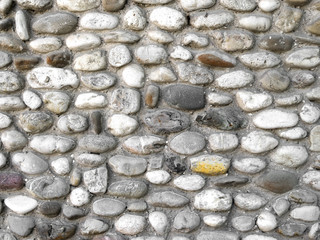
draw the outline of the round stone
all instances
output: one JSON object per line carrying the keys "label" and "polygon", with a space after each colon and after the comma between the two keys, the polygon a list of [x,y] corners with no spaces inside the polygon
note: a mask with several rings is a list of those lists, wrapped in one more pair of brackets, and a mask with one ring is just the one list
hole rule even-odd
{"label": "round stone", "polygon": [[258,215],[256,223],[260,230],[264,232],[268,232],[274,230],[277,226],[277,221],[275,216],[271,213],[267,211],[263,211]]}
{"label": "round stone", "polygon": [[49,217],[53,217],[58,216],[61,210],[61,204],[58,202],[51,201],[48,201],[44,202],[38,206],[38,211],[42,214]]}
{"label": "round stone", "polygon": [[46,108],[52,112],[58,114],[59,114],[63,113],[67,111],[71,100],[69,96],[66,93],[62,92],[47,92],[43,94],[43,103],[44,103]]}
{"label": "round stone", "polygon": [[216,214],[210,214],[212,215],[207,215],[203,217],[203,220],[206,225],[216,228],[221,226],[227,221],[227,217]]}
{"label": "round stone", "polygon": [[237,148],[239,141],[236,135],[235,134],[225,133],[214,133],[209,136],[209,144],[211,149],[215,152],[222,152],[231,151]]}
{"label": "round stone", "polygon": [[126,214],[122,216],[115,222],[115,226],[116,230],[123,234],[128,235],[135,235],[143,231],[146,225],[146,221],[144,217],[136,215]]}
{"label": "round stone", "polygon": [[160,46],[151,44],[152,45],[147,45],[139,47],[135,50],[135,56],[138,61],[139,62],[146,65],[159,64],[168,62],[167,61],[167,55],[166,49]]}
{"label": "round stone", "polygon": [[121,67],[131,62],[132,59],[131,54],[128,48],[124,45],[118,45],[109,50],[108,60],[111,66],[116,67]]}
{"label": "round stone", "polygon": [[124,8],[125,5],[127,1],[125,0],[102,0],[102,5],[104,9],[104,10],[112,12],[116,12]]}
{"label": "round stone", "polygon": [[139,65],[135,64],[131,64],[125,67],[124,67],[121,73],[122,80],[130,87],[136,88],[140,88],[144,86],[145,82],[145,74],[143,68]]}
{"label": "round stone", "polygon": [[312,124],[316,122],[320,117],[320,109],[315,105],[311,103],[307,103],[303,105],[299,114],[300,118],[305,122],[309,124]]}
{"label": "round stone", "polygon": [[126,206],[122,201],[121,203],[121,201],[109,198],[101,198],[103,199],[96,200],[92,205],[92,209],[94,213],[101,216],[105,216],[109,217],[121,215],[120,214],[125,210]]}
{"label": "round stone", "polygon": [[307,161],[308,157],[308,153],[305,147],[304,146],[294,145],[289,145],[287,146],[282,146],[278,147],[275,151],[270,154],[270,157],[271,161],[284,166],[294,168],[298,167],[302,165]]}
{"label": "round stone", "polygon": [[143,30],[145,27],[147,23],[147,19],[146,19],[144,11],[141,8],[137,7],[132,7],[127,11],[123,17],[123,23],[125,27],[131,30],[137,30],[135,31]]}
{"label": "round stone", "polygon": [[255,219],[253,217],[249,216],[240,216],[233,218],[231,221],[232,227],[239,231],[244,232],[246,232],[252,230],[255,225]]}
{"label": "round stone", "polygon": [[254,153],[261,153],[266,152],[273,149],[278,146],[278,141],[272,134],[272,133],[260,131],[252,131],[254,132],[250,132],[247,136],[244,136],[241,140],[241,147],[249,152]]}
{"label": "round stone", "polygon": [[52,117],[48,114],[44,112],[26,112],[19,115],[19,122],[24,131],[28,132],[29,133],[37,133],[42,132],[48,129],[53,125],[53,121]]}
{"label": "round stone", "polygon": [[73,69],[76,70],[82,71],[93,72],[101,70],[103,70],[107,67],[107,63],[105,53],[104,51],[97,51],[93,52],[85,53],[74,58],[73,65]]}
{"label": "round stone", "polygon": [[115,114],[108,118],[107,123],[108,128],[113,135],[118,136],[124,136],[133,133],[138,127],[138,123],[135,119],[124,114]]}
{"label": "round stone", "polygon": [[24,86],[23,82],[20,76],[19,76],[15,73],[8,71],[0,71],[0,91],[2,92],[9,93],[17,91],[23,88]]}
{"label": "round stone", "polygon": [[57,125],[58,129],[64,133],[77,133],[85,131],[88,127],[88,122],[87,118],[81,115],[75,114],[69,114],[61,117],[59,119],[57,123]]}
{"label": "round stone", "polygon": [[50,165],[54,172],[60,175],[65,175],[69,173],[71,169],[69,161],[69,159],[65,157],[62,157],[52,161]]}
{"label": "round stone", "polygon": [[258,3],[259,8],[265,12],[272,12],[279,8],[280,6],[281,5],[279,0],[260,0]]}
{"label": "round stone", "polygon": [[72,190],[69,197],[70,197],[70,201],[72,205],[79,207],[88,204],[90,201],[90,193],[84,189],[82,188],[76,188]]}
{"label": "round stone", "polygon": [[42,100],[41,99],[35,92],[28,90],[27,90],[22,93],[22,99],[26,106],[30,108],[31,110],[35,110],[39,108],[42,104]]}
{"label": "round stone", "polygon": [[35,175],[44,173],[48,168],[49,166],[47,162],[45,160],[30,152],[26,153],[17,153],[12,156],[12,164],[26,174]]}

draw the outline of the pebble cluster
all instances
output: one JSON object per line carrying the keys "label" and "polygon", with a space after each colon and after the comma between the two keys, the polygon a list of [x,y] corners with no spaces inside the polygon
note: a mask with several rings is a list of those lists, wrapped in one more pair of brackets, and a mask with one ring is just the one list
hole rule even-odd
{"label": "pebble cluster", "polygon": [[25,238],[29,239],[160,240],[241,240],[318,239],[320,209],[318,205],[320,186],[320,105],[319,67],[320,63],[320,1],[314,0],[57,0],[0,0],[0,137],[1,141],[0,164],[0,239],[11,240]]}

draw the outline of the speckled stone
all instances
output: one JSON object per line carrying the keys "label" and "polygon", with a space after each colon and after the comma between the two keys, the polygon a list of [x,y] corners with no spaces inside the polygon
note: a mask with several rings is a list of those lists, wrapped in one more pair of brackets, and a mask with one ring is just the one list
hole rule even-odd
{"label": "speckled stone", "polygon": [[127,180],[123,180],[123,181],[112,182],[108,188],[108,194],[119,197],[132,198],[140,198],[147,194],[148,190],[148,187],[144,182],[140,181]]}

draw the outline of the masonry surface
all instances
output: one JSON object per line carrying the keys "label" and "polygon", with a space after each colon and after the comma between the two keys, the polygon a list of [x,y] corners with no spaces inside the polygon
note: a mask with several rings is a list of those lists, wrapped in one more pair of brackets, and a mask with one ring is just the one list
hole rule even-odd
{"label": "masonry surface", "polygon": [[0,0],[0,239],[22,239],[167,240],[252,240],[319,239],[320,143],[320,93],[319,76],[320,54],[320,1],[313,0],[53,0]]}

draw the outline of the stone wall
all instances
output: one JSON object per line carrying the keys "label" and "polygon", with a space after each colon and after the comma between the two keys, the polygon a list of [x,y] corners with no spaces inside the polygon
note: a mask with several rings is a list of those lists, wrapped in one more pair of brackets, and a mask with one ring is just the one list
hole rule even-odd
{"label": "stone wall", "polygon": [[319,108],[320,92],[318,73],[320,62],[320,2],[304,0],[40,0],[0,0],[0,125],[2,150],[0,154],[0,196],[1,200],[0,239],[75,239],[118,240],[126,239],[145,240],[237,240],[318,239],[320,210],[318,206],[318,197],[320,189],[320,144]]}

